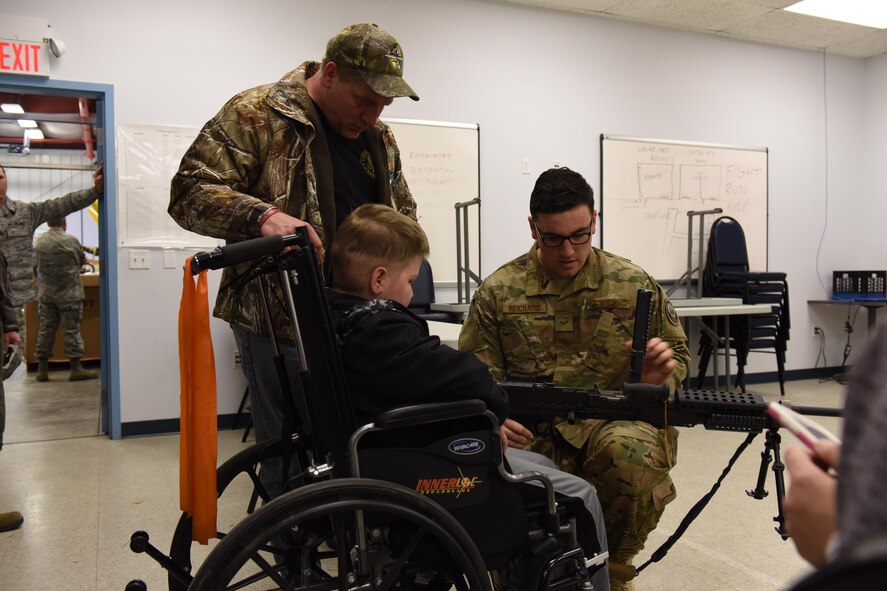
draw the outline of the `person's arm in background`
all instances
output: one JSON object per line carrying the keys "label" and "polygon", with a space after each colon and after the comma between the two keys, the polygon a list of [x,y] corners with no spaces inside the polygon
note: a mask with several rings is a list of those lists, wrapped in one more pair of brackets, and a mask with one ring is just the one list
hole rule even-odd
{"label": "person's arm in background", "polygon": [[33,203],[29,209],[30,221],[30,228],[32,233],[40,225],[50,220],[65,217],[71,213],[83,209],[100,197],[104,191],[104,163],[99,163],[93,174],[93,187],[70,193],[61,197]]}
{"label": "person's arm in background", "polygon": [[76,248],[74,252],[74,256],[78,259],[78,266],[82,267],[86,262],[86,258],[84,250],[78,239],[76,237],[72,236],[74,244]]}
{"label": "person's arm in background", "polygon": [[790,476],[790,484],[784,502],[785,518],[785,527],[801,556],[815,566],[819,567],[827,563],[829,542],[837,530],[837,479],[826,471],[830,469],[837,470],[841,446],[831,441],[817,441],[815,452],[799,447],[790,448],[786,453],[786,467]]}

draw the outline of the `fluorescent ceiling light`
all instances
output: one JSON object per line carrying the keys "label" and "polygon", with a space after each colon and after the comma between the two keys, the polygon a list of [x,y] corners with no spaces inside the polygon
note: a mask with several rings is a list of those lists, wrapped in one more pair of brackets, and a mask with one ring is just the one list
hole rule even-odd
{"label": "fluorescent ceiling light", "polygon": [[24,136],[32,140],[41,140],[45,139],[43,132],[39,129],[26,129],[24,132]]}
{"label": "fluorescent ceiling light", "polygon": [[826,19],[840,21],[880,29],[887,29],[887,3],[882,0],[803,0],[784,9],[788,11]]}
{"label": "fluorescent ceiling light", "polygon": [[20,119],[17,120],[21,128],[34,128],[38,127],[36,120]]}
{"label": "fluorescent ceiling light", "polygon": [[24,114],[24,110],[20,104],[8,103],[3,103],[0,107],[3,112],[13,114]]}

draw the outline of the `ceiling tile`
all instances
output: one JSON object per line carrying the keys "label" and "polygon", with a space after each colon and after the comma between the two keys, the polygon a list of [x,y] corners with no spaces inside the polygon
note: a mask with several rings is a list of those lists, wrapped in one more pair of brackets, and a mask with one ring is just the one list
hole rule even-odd
{"label": "ceiling tile", "polygon": [[820,49],[851,40],[871,32],[871,28],[781,11],[774,11],[724,30],[729,35],[746,39],[813,49]]}
{"label": "ceiling tile", "polygon": [[781,9],[796,3],[800,0],[732,0],[733,2],[745,4],[749,4],[776,9]]}
{"label": "ceiling tile", "polygon": [[609,9],[607,13],[634,20],[691,30],[714,31],[721,31],[772,11],[773,9],[748,3],[735,2],[731,0],[624,0]]}
{"label": "ceiling tile", "polygon": [[838,42],[827,47],[827,51],[833,53],[850,57],[865,58],[878,55],[887,52],[887,30],[876,30],[856,38]]}
{"label": "ceiling tile", "polygon": [[866,27],[826,20],[799,14],[783,12],[782,8],[793,4],[798,0],[486,0],[503,3],[590,14],[684,30],[713,33],[743,40],[813,50],[825,48],[827,52],[859,58],[871,57],[887,52],[883,38],[887,33]]}

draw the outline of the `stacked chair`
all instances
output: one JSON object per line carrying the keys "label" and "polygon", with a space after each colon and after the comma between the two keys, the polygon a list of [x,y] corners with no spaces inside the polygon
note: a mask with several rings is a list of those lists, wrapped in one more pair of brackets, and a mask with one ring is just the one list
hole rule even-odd
{"label": "stacked chair", "polygon": [[417,279],[413,284],[413,296],[409,306],[409,310],[419,317],[429,321],[434,321],[456,323],[460,323],[459,315],[443,311],[436,311],[431,309],[431,304],[435,303],[435,292],[433,274],[429,261],[423,258]]}
{"label": "stacked chair", "polygon": [[771,313],[763,314],[714,317],[707,321],[719,336],[725,334],[725,322],[729,322],[729,342],[717,342],[704,332],[700,339],[698,385],[702,385],[712,353],[724,348],[735,351],[737,362],[736,386],[745,391],[745,369],[749,353],[753,351],[767,351],[775,353],[781,394],[784,395],[784,369],[790,323],[788,286],[785,273],[750,271],[745,236],[741,226],[734,218],[724,216],[715,220],[710,233],[705,267],[703,273],[703,296],[740,298],[744,304],[771,304]]}

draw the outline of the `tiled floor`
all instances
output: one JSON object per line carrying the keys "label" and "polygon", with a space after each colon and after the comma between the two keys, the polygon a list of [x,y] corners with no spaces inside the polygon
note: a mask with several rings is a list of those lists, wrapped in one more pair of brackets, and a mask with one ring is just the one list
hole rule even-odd
{"label": "tiled floor", "polygon": [[[69,369],[60,365],[51,369],[49,382],[36,382],[34,372],[20,375],[16,374],[4,382],[8,418],[4,438],[6,444],[94,436],[100,432],[100,380],[68,382]],[[98,371],[98,367],[87,367],[91,370]]]}
{"label": "tiled floor", "polygon": [[[74,590],[122,590],[130,579],[141,577],[152,591],[167,589],[165,573],[146,555],[134,555],[128,548],[131,532],[142,529],[151,533],[151,540],[166,552],[178,518],[178,437],[164,436],[115,441],[99,436],[6,445],[0,455],[0,510],[20,509],[27,520],[20,530],[0,534],[0,589],[14,591],[57,589]],[[791,542],[785,542],[774,532],[772,519],[776,512],[772,472],[767,474],[768,499],[754,500],[743,492],[755,486],[764,442],[761,434],[739,460],[713,500],[666,557],[643,572],[636,581],[637,591],[684,590],[780,590],[809,569],[796,553]],[[670,535],[691,506],[708,491],[745,435],[710,431],[697,427],[681,431],[678,463],[673,472],[679,498],[669,506],[657,530],[650,537],[644,558]],[[841,404],[840,385],[803,381],[788,384],[787,395],[795,404],[833,406]],[[239,520],[248,497],[248,482],[237,482],[224,494],[220,508],[220,529],[226,529]],[[244,447],[239,430],[219,433],[219,458],[226,459]],[[824,418],[820,422],[839,433],[839,420]],[[768,385],[752,389],[773,396],[779,388]],[[785,434],[783,446],[796,445],[791,435]],[[199,548],[195,554],[203,555],[207,548]]]}

